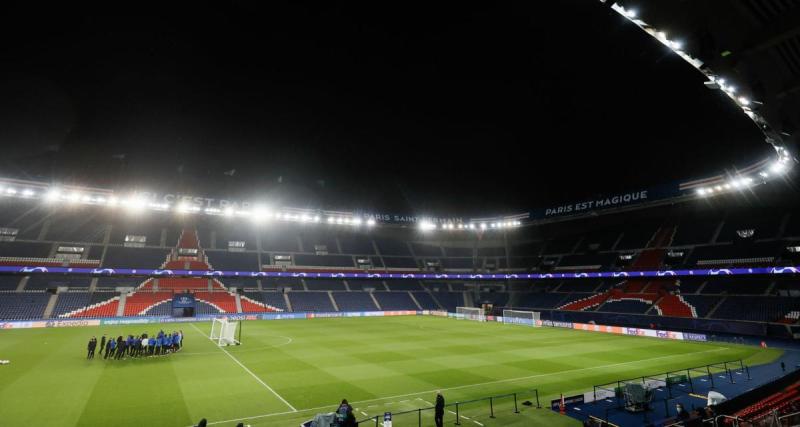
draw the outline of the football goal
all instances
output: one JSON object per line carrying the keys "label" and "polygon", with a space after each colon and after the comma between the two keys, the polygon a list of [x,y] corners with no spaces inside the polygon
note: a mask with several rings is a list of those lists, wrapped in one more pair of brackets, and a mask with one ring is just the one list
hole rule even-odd
{"label": "football goal", "polygon": [[486,320],[483,308],[467,307],[457,307],[456,314],[457,312],[457,319],[464,320],[482,321],[486,321]]}
{"label": "football goal", "polygon": [[503,310],[503,323],[510,324],[517,324],[533,326],[538,326],[537,322],[540,320],[540,312],[525,311],[515,310]]}
{"label": "football goal", "polygon": [[216,342],[218,346],[239,345],[240,341],[236,337],[236,333],[238,322],[232,322],[224,317],[222,318],[214,318],[212,321],[212,325],[210,337],[211,340]]}

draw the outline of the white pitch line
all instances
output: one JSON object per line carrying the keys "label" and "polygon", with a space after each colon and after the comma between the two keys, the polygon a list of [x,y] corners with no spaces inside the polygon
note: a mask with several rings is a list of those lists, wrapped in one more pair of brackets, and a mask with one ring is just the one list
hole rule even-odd
{"label": "white pitch line", "polygon": [[[237,364],[242,368],[249,374],[257,381],[271,392],[275,396],[288,407],[293,411],[291,412],[297,412],[298,410],[281,396],[265,382],[257,376],[237,359],[226,350],[222,347],[217,347],[222,351]],[[194,325],[195,324],[190,323],[190,327],[191,326],[200,334],[205,337],[201,330]]]}
{"label": "white pitch line", "polygon": [[485,425],[475,420],[472,420],[474,423],[480,426],[484,426]]}
{"label": "white pitch line", "polygon": [[[447,391],[501,383],[511,382],[536,378],[546,377],[568,373],[608,368],[670,358],[715,352],[730,349],[726,347],[721,347],[713,349],[674,355],[660,356],[651,358],[611,364],[594,366],[533,375],[521,377],[504,379],[452,387],[405,394],[350,402],[351,404],[372,402],[376,401],[421,395],[438,391]],[[213,425],[283,415],[295,412],[303,412],[323,409],[327,409],[336,405],[332,404],[331,405],[309,408],[288,412],[271,413],[220,421],[210,422],[206,425]],[[369,407],[378,405],[370,405]]]}

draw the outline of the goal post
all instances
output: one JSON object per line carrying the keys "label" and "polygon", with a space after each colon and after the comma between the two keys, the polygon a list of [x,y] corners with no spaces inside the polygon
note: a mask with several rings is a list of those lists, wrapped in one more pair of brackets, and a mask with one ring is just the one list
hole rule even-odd
{"label": "goal post", "polygon": [[224,317],[222,318],[216,318],[212,319],[212,325],[211,332],[209,337],[212,341],[216,342],[218,346],[239,345],[240,341],[236,337],[236,333],[238,322],[232,322]]}
{"label": "goal post", "polygon": [[503,323],[508,324],[518,324],[532,326],[538,326],[538,322],[540,319],[540,312],[527,311],[515,310],[503,310]]}
{"label": "goal post", "polygon": [[482,308],[468,307],[457,307],[456,310],[457,315],[456,318],[461,320],[486,321],[484,310]]}

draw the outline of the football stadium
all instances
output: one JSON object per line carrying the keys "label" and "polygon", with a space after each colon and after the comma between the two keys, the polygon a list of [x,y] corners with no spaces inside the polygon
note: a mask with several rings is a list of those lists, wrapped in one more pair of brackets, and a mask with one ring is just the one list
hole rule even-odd
{"label": "football stadium", "polygon": [[800,196],[794,129],[800,122],[800,3],[793,1],[686,2],[571,0],[560,3],[417,11],[239,4],[194,21],[183,16],[85,16],[22,40],[4,52],[0,135],[6,155],[0,164],[0,426],[443,426],[790,426],[800,424]]}

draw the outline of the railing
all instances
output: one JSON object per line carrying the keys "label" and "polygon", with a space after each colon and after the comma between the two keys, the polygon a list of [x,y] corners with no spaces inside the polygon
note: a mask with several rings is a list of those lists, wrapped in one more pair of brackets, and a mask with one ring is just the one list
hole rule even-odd
{"label": "railing", "polygon": [[[464,401],[460,401],[444,405],[444,411],[449,413],[455,417],[455,425],[460,425],[462,419],[472,419],[463,414],[463,408],[468,405],[486,402],[484,410],[488,412],[489,418],[495,418],[495,407],[498,401],[513,399],[513,414],[519,414],[519,396],[524,392],[518,392]],[[395,412],[391,413],[393,424],[402,427],[413,425],[406,422],[411,419],[416,418],[417,427],[423,426],[423,418],[427,420],[431,416],[429,413],[436,410],[434,405],[410,410]],[[378,427],[384,418],[384,415],[378,415],[367,418],[358,421],[359,425],[368,425],[374,422],[374,426]],[[534,389],[524,393],[531,396],[535,403],[536,408],[541,408],[539,397],[538,389]],[[405,421],[402,425],[398,424],[400,420]],[[531,406],[535,404],[531,401]]]}

